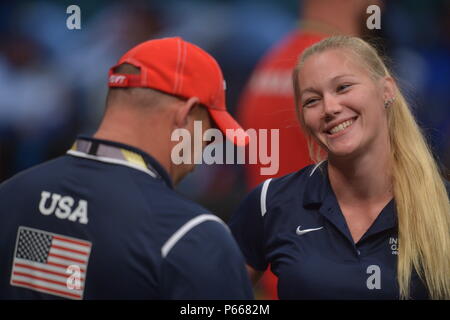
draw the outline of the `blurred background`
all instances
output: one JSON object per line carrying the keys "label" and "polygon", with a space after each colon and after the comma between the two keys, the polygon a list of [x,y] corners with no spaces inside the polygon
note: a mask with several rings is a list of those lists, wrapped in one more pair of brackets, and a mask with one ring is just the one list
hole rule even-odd
{"label": "blurred background", "polygon": [[[78,133],[93,134],[102,116],[107,87],[107,73],[123,53],[138,43],[153,38],[168,36],[179,36],[198,45],[213,55],[222,67],[227,84],[227,97],[228,107],[232,114],[237,114],[240,97],[251,74],[261,57],[289,33],[299,27],[302,0],[251,0],[79,1],[56,1],[17,1],[0,3],[0,182],[27,168],[65,153]],[[381,29],[373,32],[390,58],[390,64],[411,105],[448,179],[450,159],[450,0],[396,0],[383,2]],[[178,187],[180,192],[204,205],[226,221],[248,191],[243,165],[217,165],[213,166],[201,166]],[[69,30],[66,26],[67,6],[77,4],[81,10],[81,30]]]}

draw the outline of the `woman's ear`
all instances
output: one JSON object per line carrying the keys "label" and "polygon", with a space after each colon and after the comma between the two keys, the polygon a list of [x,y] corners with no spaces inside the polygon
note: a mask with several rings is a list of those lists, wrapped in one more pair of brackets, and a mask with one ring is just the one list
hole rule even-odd
{"label": "woman's ear", "polygon": [[189,116],[193,108],[199,103],[199,99],[196,97],[192,97],[185,101],[181,103],[181,104],[176,111],[175,120],[175,125],[180,128],[188,126],[189,120]]}
{"label": "woman's ear", "polygon": [[392,99],[395,99],[396,95],[396,84],[393,78],[389,76],[385,76],[383,80],[383,97],[384,101],[388,101]]}

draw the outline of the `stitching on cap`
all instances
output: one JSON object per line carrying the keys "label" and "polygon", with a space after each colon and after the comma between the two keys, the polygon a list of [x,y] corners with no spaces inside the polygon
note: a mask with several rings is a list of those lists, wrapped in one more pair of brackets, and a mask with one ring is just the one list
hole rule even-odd
{"label": "stitching on cap", "polygon": [[180,92],[181,92],[183,84],[183,79],[182,75],[184,71],[184,68],[186,63],[187,47],[186,43],[183,43],[183,54],[181,60],[180,75],[179,80],[179,84],[177,89],[179,93]]}
{"label": "stitching on cap", "polygon": [[177,55],[177,61],[175,73],[175,80],[173,90],[174,93],[176,93],[178,83],[179,73],[180,57],[181,51],[180,47],[181,43],[180,39],[177,39],[177,44],[178,48]]}
{"label": "stitching on cap", "polygon": [[214,59],[211,61],[217,73],[218,77],[219,84],[212,98],[213,102],[214,105],[218,104],[218,102],[221,90],[223,90],[223,84],[224,78],[221,71],[220,67],[217,62]]}

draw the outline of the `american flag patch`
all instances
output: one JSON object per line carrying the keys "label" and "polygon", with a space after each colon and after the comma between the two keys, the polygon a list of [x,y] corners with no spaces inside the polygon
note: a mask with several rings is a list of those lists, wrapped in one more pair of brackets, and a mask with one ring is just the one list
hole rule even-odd
{"label": "american flag patch", "polygon": [[26,227],[21,226],[18,230],[11,277],[11,285],[25,288],[71,299],[82,299],[83,295],[87,266],[92,245],[91,242]]}

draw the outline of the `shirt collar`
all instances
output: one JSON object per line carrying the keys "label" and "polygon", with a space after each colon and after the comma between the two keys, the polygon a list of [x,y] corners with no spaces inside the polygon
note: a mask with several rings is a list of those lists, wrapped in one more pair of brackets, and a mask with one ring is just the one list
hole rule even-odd
{"label": "shirt collar", "polygon": [[[139,166],[144,167],[152,173],[153,173],[156,178],[161,179],[171,188],[173,189],[173,185],[170,176],[159,162],[147,153],[137,148],[121,143],[113,141],[105,140],[83,135],[79,135],[76,140],[70,151],[74,150],[80,152],[93,156],[100,156],[103,158],[120,159],[121,161],[125,161],[135,166]],[[106,146],[103,148],[100,146]]]}
{"label": "shirt collar", "polygon": [[[337,200],[328,178],[328,161],[323,161],[309,170],[308,176],[304,190],[303,201],[303,206],[306,208],[316,207],[319,213],[323,215],[348,237],[350,236],[346,226],[345,219],[342,214]],[[382,210],[372,225],[360,241],[363,240],[369,236],[397,226],[398,225],[395,202],[393,198]]]}
{"label": "shirt collar", "polygon": [[328,194],[332,192],[331,187],[328,181],[327,166],[327,161],[323,161],[318,164],[314,166],[311,170],[309,170],[303,197],[303,206],[306,207],[313,205],[321,205]]}

